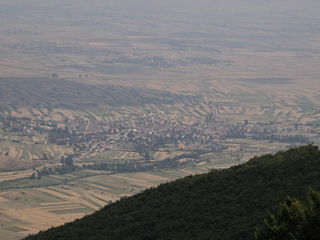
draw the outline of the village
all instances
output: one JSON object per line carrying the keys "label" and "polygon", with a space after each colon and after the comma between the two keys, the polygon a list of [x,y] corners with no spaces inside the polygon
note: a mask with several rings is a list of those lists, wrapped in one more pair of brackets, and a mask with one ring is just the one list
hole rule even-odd
{"label": "village", "polygon": [[[232,138],[239,139],[246,139],[267,140],[277,142],[285,142],[289,144],[296,144],[294,143],[306,144],[310,142],[305,134],[313,134],[317,132],[315,126],[311,126],[299,124],[294,124],[290,127],[281,127],[281,123],[251,123],[247,120],[241,123],[229,122],[210,116],[203,121],[198,121],[192,124],[178,124],[167,119],[163,119],[152,112],[148,112],[139,118],[128,121],[108,122],[91,121],[83,118],[67,119],[63,121],[52,121],[34,120],[26,118],[17,118],[10,116],[0,116],[0,127],[4,133],[16,133],[29,136],[40,134],[46,136],[43,140],[34,142],[34,144],[54,144],[72,147],[74,154],[80,157],[84,157],[97,152],[104,152],[109,150],[124,149],[139,153],[146,160],[150,160],[149,152],[170,145],[174,146],[177,149],[188,151],[222,151],[224,142],[228,139]],[[0,141],[4,141],[3,136]]]}

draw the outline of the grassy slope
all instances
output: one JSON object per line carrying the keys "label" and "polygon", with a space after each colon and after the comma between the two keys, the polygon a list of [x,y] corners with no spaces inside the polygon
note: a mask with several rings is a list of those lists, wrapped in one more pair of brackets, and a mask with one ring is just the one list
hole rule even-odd
{"label": "grassy slope", "polygon": [[147,190],[142,193],[110,205],[91,215],[57,228],[53,228],[49,230],[27,238],[29,240],[44,239],[48,240],[53,239],[58,240],[69,239],[127,239],[251,239],[256,225],[261,222],[267,212],[274,209],[288,195],[300,198],[310,185],[318,191],[320,187],[320,152],[316,146],[306,146],[300,148],[278,153],[274,156],[268,155],[252,159],[248,163],[224,170],[216,170],[206,174],[188,177]]}

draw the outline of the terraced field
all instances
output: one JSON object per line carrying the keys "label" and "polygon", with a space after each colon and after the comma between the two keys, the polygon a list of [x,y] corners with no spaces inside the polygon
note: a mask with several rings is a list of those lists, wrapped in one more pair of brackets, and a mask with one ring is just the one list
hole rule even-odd
{"label": "terraced field", "polygon": [[[174,1],[170,0],[152,1],[115,1],[93,0],[62,1],[30,0],[26,4],[19,0],[2,0],[0,11],[0,115],[41,120],[45,122],[55,121],[63,127],[64,122],[78,117],[85,120],[105,122],[133,122],[148,112],[177,124],[203,122],[213,113],[215,122],[232,125],[247,122],[254,125],[264,124],[271,128],[279,128],[285,135],[300,134],[320,145],[320,93],[319,69],[320,55],[319,2],[289,0],[277,1],[225,0],[217,5],[216,1]],[[73,146],[49,144],[46,132],[34,133],[32,129],[13,129],[7,132],[0,127],[0,168],[10,172],[0,172],[0,238],[8,240],[18,239],[27,234],[80,217],[124,196],[131,195],[151,186],[187,175],[230,166],[246,161],[252,156],[272,152],[290,147],[289,143],[250,139],[225,138],[222,143],[225,148],[223,152],[202,154],[195,162],[183,168],[164,171],[128,173],[110,175],[110,172],[85,170],[62,175],[43,176],[40,180],[31,180],[32,167],[39,163],[45,166],[58,163],[59,156],[73,152]],[[76,164],[140,161],[143,157],[129,149],[113,149],[100,153],[95,152],[79,160]],[[187,152],[175,146],[167,146],[150,153],[153,160],[157,162]]]}
{"label": "terraced field", "polygon": [[[193,174],[203,173],[208,171],[213,168],[225,168],[246,161],[253,156],[263,153],[273,152],[285,148],[285,144],[275,145],[267,141],[259,142],[252,140],[243,141],[238,139],[230,139],[227,145],[228,149],[222,153],[202,154],[196,164],[189,164],[183,168],[150,172],[141,172],[110,174],[111,172],[87,170],[78,171],[67,174],[59,175],[44,176],[39,180],[33,180],[28,178],[33,171],[0,173],[0,234],[8,239],[17,240],[26,235],[53,226],[59,225],[65,222],[70,221],[90,213],[122,197],[129,196],[142,191],[147,188],[182,177]],[[132,152],[112,151],[99,157],[105,161],[116,161],[130,157],[134,158],[138,156]],[[165,157],[177,156],[178,152],[168,153],[160,151],[153,154],[159,161]],[[247,151],[239,156],[239,149],[240,145],[245,147]]]}
{"label": "terraced field", "polygon": [[101,163],[111,163],[115,162],[122,163],[129,160],[132,161],[138,161],[143,159],[141,155],[135,152],[123,151],[110,150],[103,153],[100,153],[94,154],[89,157],[84,158],[80,160],[80,163],[94,163],[92,162]]}
{"label": "terraced field", "polygon": [[0,142],[0,154],[6,153],[7,154],[12,157],[19,158],[34,160],[44,159],[44,155],[48,156],[46,157],[51,157],[59,155],[69,154],[73,152],[72,148],[64,146],[57,145],[51,144],[45,144],[23,143],[19,143],[8,141],[2,141],[4,142]]}
{"label": "terraced field", "polygon": [[[164,182],[194,173],[199,172],[199,169],[195,170],[188,169],[184,170],[153,173],[136,173],[108,175],[103,174],[84,178],[68,182],[67,184],[56,184],[46,187],[45,186],[49,181],[41,179],[41,185],[30,188],[19,188],[24,186],[17,185],[10,190],[4,192],[0,192],[0,208],[1,214],[0,218],[1,224],[0,230],[1,236],[7,236],[7,239],[18,239],[27,234],[36,232],[41,229],[45,229],[51,226],[55,226],[82,216],[99,209],[111,201],[115,201],[122,197],[132,195],[152,186],[158,185],[160,183]],[[71,176],[60,176],[60,178],[68,178]]]}
{"label": "terraced field", "polygon": [[[19,239],[27,234],[72,220],[92,212],[117,199],[137,193],[149,187],[184,176],[208,171],[213,168],[224,168],[246,161],[253,156],[277,151],[288,147],[287,143],[275,143],[265,140],[227,138],[223,143],[226,148],[222,153],[214,153],[202,154],[196,162],[181,169],[175,169],[163,171],[110,174],[110,172],[86,170],[62,175],[43,176],[40,180],[29,180],[32,170],[0,173],[0,235],[12,240]],[[184,93],[172,95],[173,102],[167,103],[150,103],[146,100],[144,104],[117,106],[109,106],[98,114],[94,108],[89,107],[86,111],[63,108],[49,109],[45,106],[41,106],[38,110],[36,118],[43,119],[50,118],[56,114],[62,119],[67,117],[81,116],[88,119],[102,119],[108,121],[132,119],[151,111],[156,115],[175,122],[192,123],[205,120],[207,116],[212,110],[212,104],[218,105],[219,116],[216,121],[235,123],[243,123],[246,119],[251,123],[265,122],[280,129],[287,129],[297,123],[301,124],[316,123],[320,117],[318,85],[311,86],[297,82],[285,83],[279,86],[275,86],[264,83],[253,85],[245,81],[241,83],[230,81],[228,88],[221,90],[218,82],[206,83],[209,92],[197,92],[202,98],[192,96],[192,91],[184,89]],[[12,134],[8,135],[1,133],[5,140],[0,142],[0,150],[13,156],[29,159],[41,159],[43,155],[56,156],[73,152],[70,147],[47,144],[33,144],[32,141],[44,141],[44,136],[35,136],[34,140],[29,137]],[[137,153],[127,150],[121,149],[92,154],[88,157],[79,160],[76,164],[123,162],[128,161],[141,161],[142,157]],[[167,146],[151,153],[153,160],[163,160],[167,158],[172,158],[186,152],[180,150],[175,146]],[[316,143],[320,143],[317,130],[306,132],[302,129],[300,133]],[[31,116],[27,109],[23,107],[18,110],[11,109],[12,113],[18,116]],[[38,217],[30,218],[34,214]]]}

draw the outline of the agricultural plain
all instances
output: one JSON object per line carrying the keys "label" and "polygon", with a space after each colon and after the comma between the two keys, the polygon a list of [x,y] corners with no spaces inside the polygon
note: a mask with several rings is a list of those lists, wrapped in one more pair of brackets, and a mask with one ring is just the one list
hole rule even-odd
{"label": "agricultural plain", "polygon": [[93,0],[47,1],[31,0],[27,3],[19,0],[0,2],[0,239],[13,240],[79,218],[123,197],[138,193],[150,187],[185,176],[228,167],[244,162],[255,156],[309,143],[320,144],[320,87],[319,2],[300,3],[296,1],[231,1],[177,1],[113,1]]}

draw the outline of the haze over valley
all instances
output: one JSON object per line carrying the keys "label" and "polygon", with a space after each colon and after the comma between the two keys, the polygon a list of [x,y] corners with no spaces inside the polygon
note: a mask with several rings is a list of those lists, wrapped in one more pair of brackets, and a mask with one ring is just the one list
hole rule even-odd
{"label": "haze over valley", "polygon": [[222,169],[247,162],[252,157],[312,143],[319,146],[320,128],[320,2],[315,0],[223,0],[170,0],[126,0],[114,1],[94,0],[90,1],[78,0],[3,0],[0,4],[0,238],[9,240],[20,239],[28,235],[84,216],[122,198],[142,192],[147,188],[193,174],[206,173],[213,169]]}

